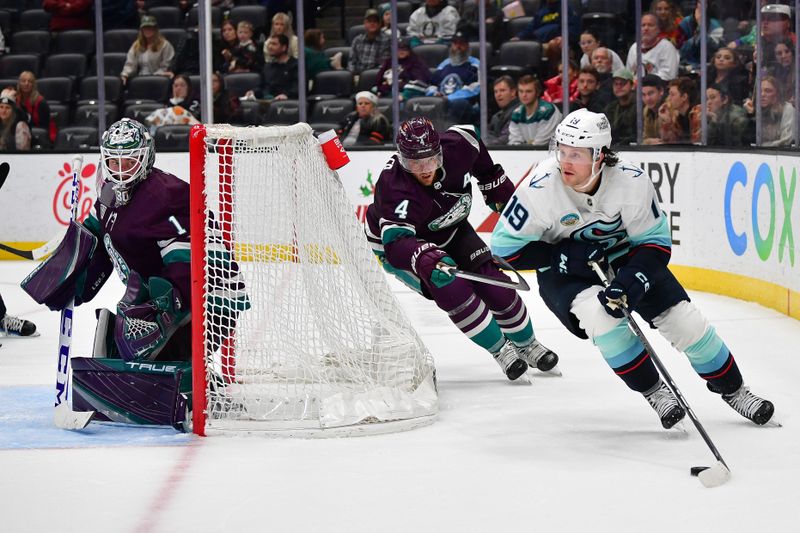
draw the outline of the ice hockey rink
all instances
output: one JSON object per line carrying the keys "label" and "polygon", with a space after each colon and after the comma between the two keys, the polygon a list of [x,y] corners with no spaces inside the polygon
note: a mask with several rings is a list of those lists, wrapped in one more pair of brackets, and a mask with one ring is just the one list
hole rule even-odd
{"label": "ice hockey rink", "polygon": [[[43,335],[34,339],[1,339],[0,356],[0,532],[17,532],[457,532],[527,531],[550,532],[791,532],[800,528],[800,357],[800,322],[765,307],[696,291],[690,294],[729,345],[753,391],[774,401],[781,427],[755,427],[709,392],[682,355],[677,354],[654,330],[644,330],[733,472],[730,482],[709,490],[688,474],[691,466],[713,464],[713,456],[686,417],[686,433],[664,431],[649,405],[614,376],[592,344],[570,336],[537,298],[534,275],[526,276],[535,289],[525,295],[539,339],[560,354],[563,378],[535,375],[531,384],[507,381],[491,358],[464,338],[437,308],[398,284],[391,285],[436,360],[440,400],[439,419],[432,425],[404,433],[333,439],[200,438],[166,429],[118,427],[93,423],[80,433],[56,429],[52,423],[58,315],[34,304],[17,286],[34,265],[30,262],[4,261],[0,263],[0,290],[11,313],[34,321]],[[94,333],[94,307],[113,307],[124,290],[114,279],[93,302],[77,309],[72,353],[86,356]]]}

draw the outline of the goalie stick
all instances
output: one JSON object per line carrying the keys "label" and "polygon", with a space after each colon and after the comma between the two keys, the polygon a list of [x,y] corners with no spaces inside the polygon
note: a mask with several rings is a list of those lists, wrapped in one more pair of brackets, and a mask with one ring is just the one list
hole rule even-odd
{"label": "goalie stick", "polygon": [[454,266],[441,262],[437,263],[436,268],[445,272],[453,274],[457,277],[496,286],[523,291],[531,290],[528,284],[520,274],[507,262],[499,256],[493,255],[493,260],[506,270],[513,272],[517,276],[517,281],[507,281],[472,272],[463,271]]}
{"label": "goalie stick", "polygon": [[[61,312],[59,332],[59,348],[57,368],[55,405],[54,414],[54,422],[57,427],[64,429],[83,429],[92,419],[94,412],[78,412],[72,411],[69,401],[69,380],[70,358],[74,305],[74,297]],[[83,161],[82,155],[75,155],[72,161],[72,170],[73,174],[71,198],[71,220],[75,220],[77,213],[77,207],[79,184],[79,176]]]}
{"label": "goalie stick", "polygon": [[[691,476],[697,476],[705,487],[710,488],[724,484],[731,478],[730,470],[706,431],[683,396],[667,370],[632,316],[624,300],[620,306],[628,325],[631,330],[639,339],[649,354],[665,382],[687,414],[716,459],[717,463],[710,467],[702,466],[691,467],[690,472]],[[613,272],[609,266],[608,276],[597,262],[592,261],[588,262],[600,279],[606,289],[610,283],[609,278],[613,278]]]}
{"label": "goalie stick", "polygon": [[66,232],[66,228],[62,229],[56,235],[43,245],[33,250],[22,250],[0,243],[0,250],[16,255],[29,260],[40,260],[52,253],[58,247]]}

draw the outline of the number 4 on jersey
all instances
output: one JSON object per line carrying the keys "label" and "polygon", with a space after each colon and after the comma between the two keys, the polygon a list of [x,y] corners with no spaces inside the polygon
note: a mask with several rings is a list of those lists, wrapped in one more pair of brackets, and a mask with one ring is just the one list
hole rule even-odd
{"label": "number 4 on jersey", "polygon": [[394,212],[397,214],[400,219],[406,219],[408,214],[408,210],[409,200],[407,199],[399,203]]}

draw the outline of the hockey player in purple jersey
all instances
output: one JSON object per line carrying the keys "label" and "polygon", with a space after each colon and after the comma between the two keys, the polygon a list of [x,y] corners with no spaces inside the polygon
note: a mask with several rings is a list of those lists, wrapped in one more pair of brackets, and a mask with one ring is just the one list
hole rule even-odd
{"label": "hockey player in purple jersey", "polygon": [[[187,392],[191,355],[190,316],[190,254],[189,185],[175,176],[154,167],[155,155],[153,140],[144,126],[128,117],[113,124],[104,134],[101,143],[102,180],[98,180],[98,197],[91,215],[82,224],[72,223],[59,249],[23,281],[23,287],[36,301],[56,310],[63,309],[72,297],[76,306],[91,299],[108,279],[112,266],[126,285],[126,290],[114,313],[106,309],[99,309],[92,358],[73,358],[74,388],[73,407],[77,410],[98,410],[109,419],[127,422],[173,424],[182,421],[186,398],[179,393]],[[232,279],[226,288],[234,290],[228,318],[218,325],[221,342],[240,311],[248,307],[239,279]],[[229,254],[222,253],[218,261],[225,261],[235,276],[239,272]]]}
{"label": "hockey player in purple jersey", "polygon": [[433,300],[468,338],[491,353],[510,380],[518,379],[531,365],[542,371],[552,370],[558,362],[558,356],[536,340],[530,318],[524,303],[514,290],[462,279],[436,265],[444,264],[505,280],[509,279],[493,262],[489,248],[466,220],[472,204],[470,175],[475,177],[486,202],[493,209],[499,212],[514,192],[514,185],[506,176],[501,166],[494,163],[485,146],[471,129],[455,126],[440,135],[427,118],[415,118],[401,124],[397,137],[398,153],[388,161],[376,185],[374,202],[367,210],[365,230],[373,250],[385,269],[425,297]]}

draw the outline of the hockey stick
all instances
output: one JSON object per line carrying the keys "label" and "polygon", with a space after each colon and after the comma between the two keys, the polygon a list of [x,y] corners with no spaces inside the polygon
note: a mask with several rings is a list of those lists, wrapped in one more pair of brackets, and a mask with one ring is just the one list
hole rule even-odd
{"label": "hockey stick", "polygon": [[[59,332],[59,349],[57,369],[54,420],[56,426],[63,429],[84,429],[94,415],[94,411],[84,412],[73,412],[68,400],[69,385],[70,354],[73,322],[74,302],[74,297],[61,312]],[[82,155],[75,155],[72,161],[72,170],[73,174],[71,200],[71,221],[77,217],[79,182],[79,175],[83,160]],[[74,267],[73,263],[70,268]]]}
{"label": "hockey stick", "polygon": [[49,255],[58,247],[66,232],[66,228],[59,232],[45,244],[33,250],[22,250],[0,243],[0,250],[16,255],[29,260],[39,260]]}
{"label": "hockey stick", "polygon": [[[694,467],[690,468],[690,474],[698,477],[705,487],[709,488],[721,485],[730,479],[731,473],[729,468],[709,436],[678,388],[668,371],[655,352],[629,311],[627,305],[624,301],[619,304],[622,311],[632,332],[638,337],[649,354],[665,382],[687,414],[718,462],[710,467]],[[592,261],[588,263],[594,270],[605,287],[610,286],[609,278],[613,276],[613,272],[609,266],[608,277],[597,262]]]}
{"label": "hockey stick", "polygon": [[9,163],[5,162],[1,163],[0,164],[0,189],[3,186],[10,171],[10,167]]}
{"label": "hockey stick", "polygon": [[523,291],[531,290],[528,284],[520,274],[507,262],[499,256],[493,255],[493,258],[503,269],[512,271],[517,277],[517,281],[507,281],[476,273],[461,270],[454,266],[441,262],[437,263],[436,268],[445,272],[453,274],[457,277],[500,287],[508,288]]}

